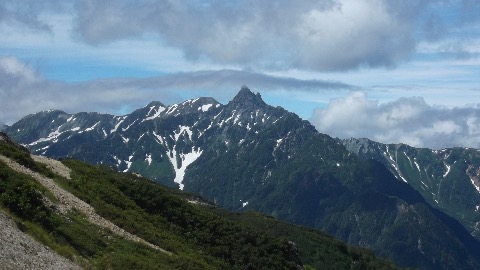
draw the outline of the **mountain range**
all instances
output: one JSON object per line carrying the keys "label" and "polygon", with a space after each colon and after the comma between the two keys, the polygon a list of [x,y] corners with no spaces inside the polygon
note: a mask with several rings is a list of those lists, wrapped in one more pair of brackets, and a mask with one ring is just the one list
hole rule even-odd
{"label": "mountain range", "polygon": [[363,139],[340,140],[319,132],[308,122],[280,107],[273,107],[266,104],[258,93],[254,94],[245,86],[238,93],[226,106],[206,97],[167,106],[159,102],[153,102],[127,115],[122,116],[94,113],[69,114],[58,110],[46,111],[27,116],[3,130],[12,138],[30,149],[32,153],[58,159],[69,157],[92,163],[110,166],[120,171],[137,173],[159,183],[196,194],[220,207],[235,211],[255,210],[277,219],[322,230],[351,244],[369,248],[379,255],[394,261],[398,266],[426,269],[480,269],[480,243],[477,237],[479,217],[478,170],[480,163],[477,150],[456,148],[439,151],[412,148],[405,145],[386,145]]}
{"label": "mountain range", "polygon": [[383,164],[397,179],[406,183],[419,192],[429,204],[443,211],[458,220],[479,240],[480,233],[480,151],[476,149],[455,147],[439,150],[435,150],[424,148],[416,148],[403,144],[383,144],[366,139],[353,139],[343,140],[343,143],[350,152],[354,153],[363,159],[373,159]]}

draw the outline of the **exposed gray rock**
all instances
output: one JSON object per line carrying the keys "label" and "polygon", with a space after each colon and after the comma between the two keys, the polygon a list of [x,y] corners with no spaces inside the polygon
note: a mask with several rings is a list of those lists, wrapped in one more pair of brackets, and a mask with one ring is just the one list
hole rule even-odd
{"label": "exposed gray rock", "polygon": [[14,269],[26,269],[45,270],[50,269],[54,270],[61,269],[80,269],[82,268],[67,259],[57,254],[53,251],[35,240],[30,236],[18,229],[14,221],[10,219],[7,215],[0,211],[0,268],[5,270]]}

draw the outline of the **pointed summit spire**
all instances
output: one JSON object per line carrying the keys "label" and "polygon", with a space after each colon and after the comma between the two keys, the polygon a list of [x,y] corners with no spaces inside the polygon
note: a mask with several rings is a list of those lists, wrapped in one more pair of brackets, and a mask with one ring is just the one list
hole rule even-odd
{"label": "pointed summit spire", "polygon": [[245,94],[249,95],[254,94],[246,85],[243,85],[240,90],[238,94],[236,95]]}
{"label": "pointed summit spire", "polygon": [[232,103],[242,105],[244,105],[265,106],[266,104],[261,97],[260,93],[254,94],[248,87],[244,85],[230,103]]}

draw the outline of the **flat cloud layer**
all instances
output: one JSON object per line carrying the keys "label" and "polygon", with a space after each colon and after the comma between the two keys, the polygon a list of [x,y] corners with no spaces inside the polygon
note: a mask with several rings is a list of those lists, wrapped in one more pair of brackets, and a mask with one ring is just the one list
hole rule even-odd
{"label": "flat cloud layer", "polygon": [[458,146],[480,148],[480,107],[451,108],[439,107],[428,105],[421,97],[402,98],[390,103],[380,104],[376,101],[369,100],[364,92],[353,92],[344,98],[332,100],[326,108],[315,110],[310,120],[320,132],[341,138],[366,138],[385,143],[403,143],[413,146],[437,149]]}
{"label": "flat cloud layer", "polygon": [[[0,57],[0,121],[11,124],[28,114],[50,109],[60,109],[68,112],[91,111],[114,114],[121,113],[128,113],[132,110],[143,106],[153,100],[161,101],[167,104],[184,101],[184,95],[197,97],[201,95],[206,95],[226,100],[233,97],[244,83],[253,89],[261,89],[265,91],[275,90],[312,92],[320,89],[329,90],[352,90],[356,87],[343,83],[318,80],[302,80],[286,77],[278,77],[243,71],[229,70],[200,71],[169,74],[161,76],[145,78],[113,78],[89,81],[78,83],[70,83],[45,79],[32,67],[14,57]],[[190,93],[195,90],[199,93]]]}

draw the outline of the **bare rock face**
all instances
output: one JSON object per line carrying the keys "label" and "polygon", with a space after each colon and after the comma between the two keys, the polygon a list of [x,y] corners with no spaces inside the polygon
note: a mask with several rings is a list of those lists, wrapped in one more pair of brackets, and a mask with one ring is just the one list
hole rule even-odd
{"label": "bare rock face", "polygon": [[11,219],[2,212],[0,212],[0,265],[1,269],[26,269],[45,270],[50,269],[54,270],[59,269],[81,269],[79,266],[59,255],[47,247],[39,243],[30,236],[19,230]]}

